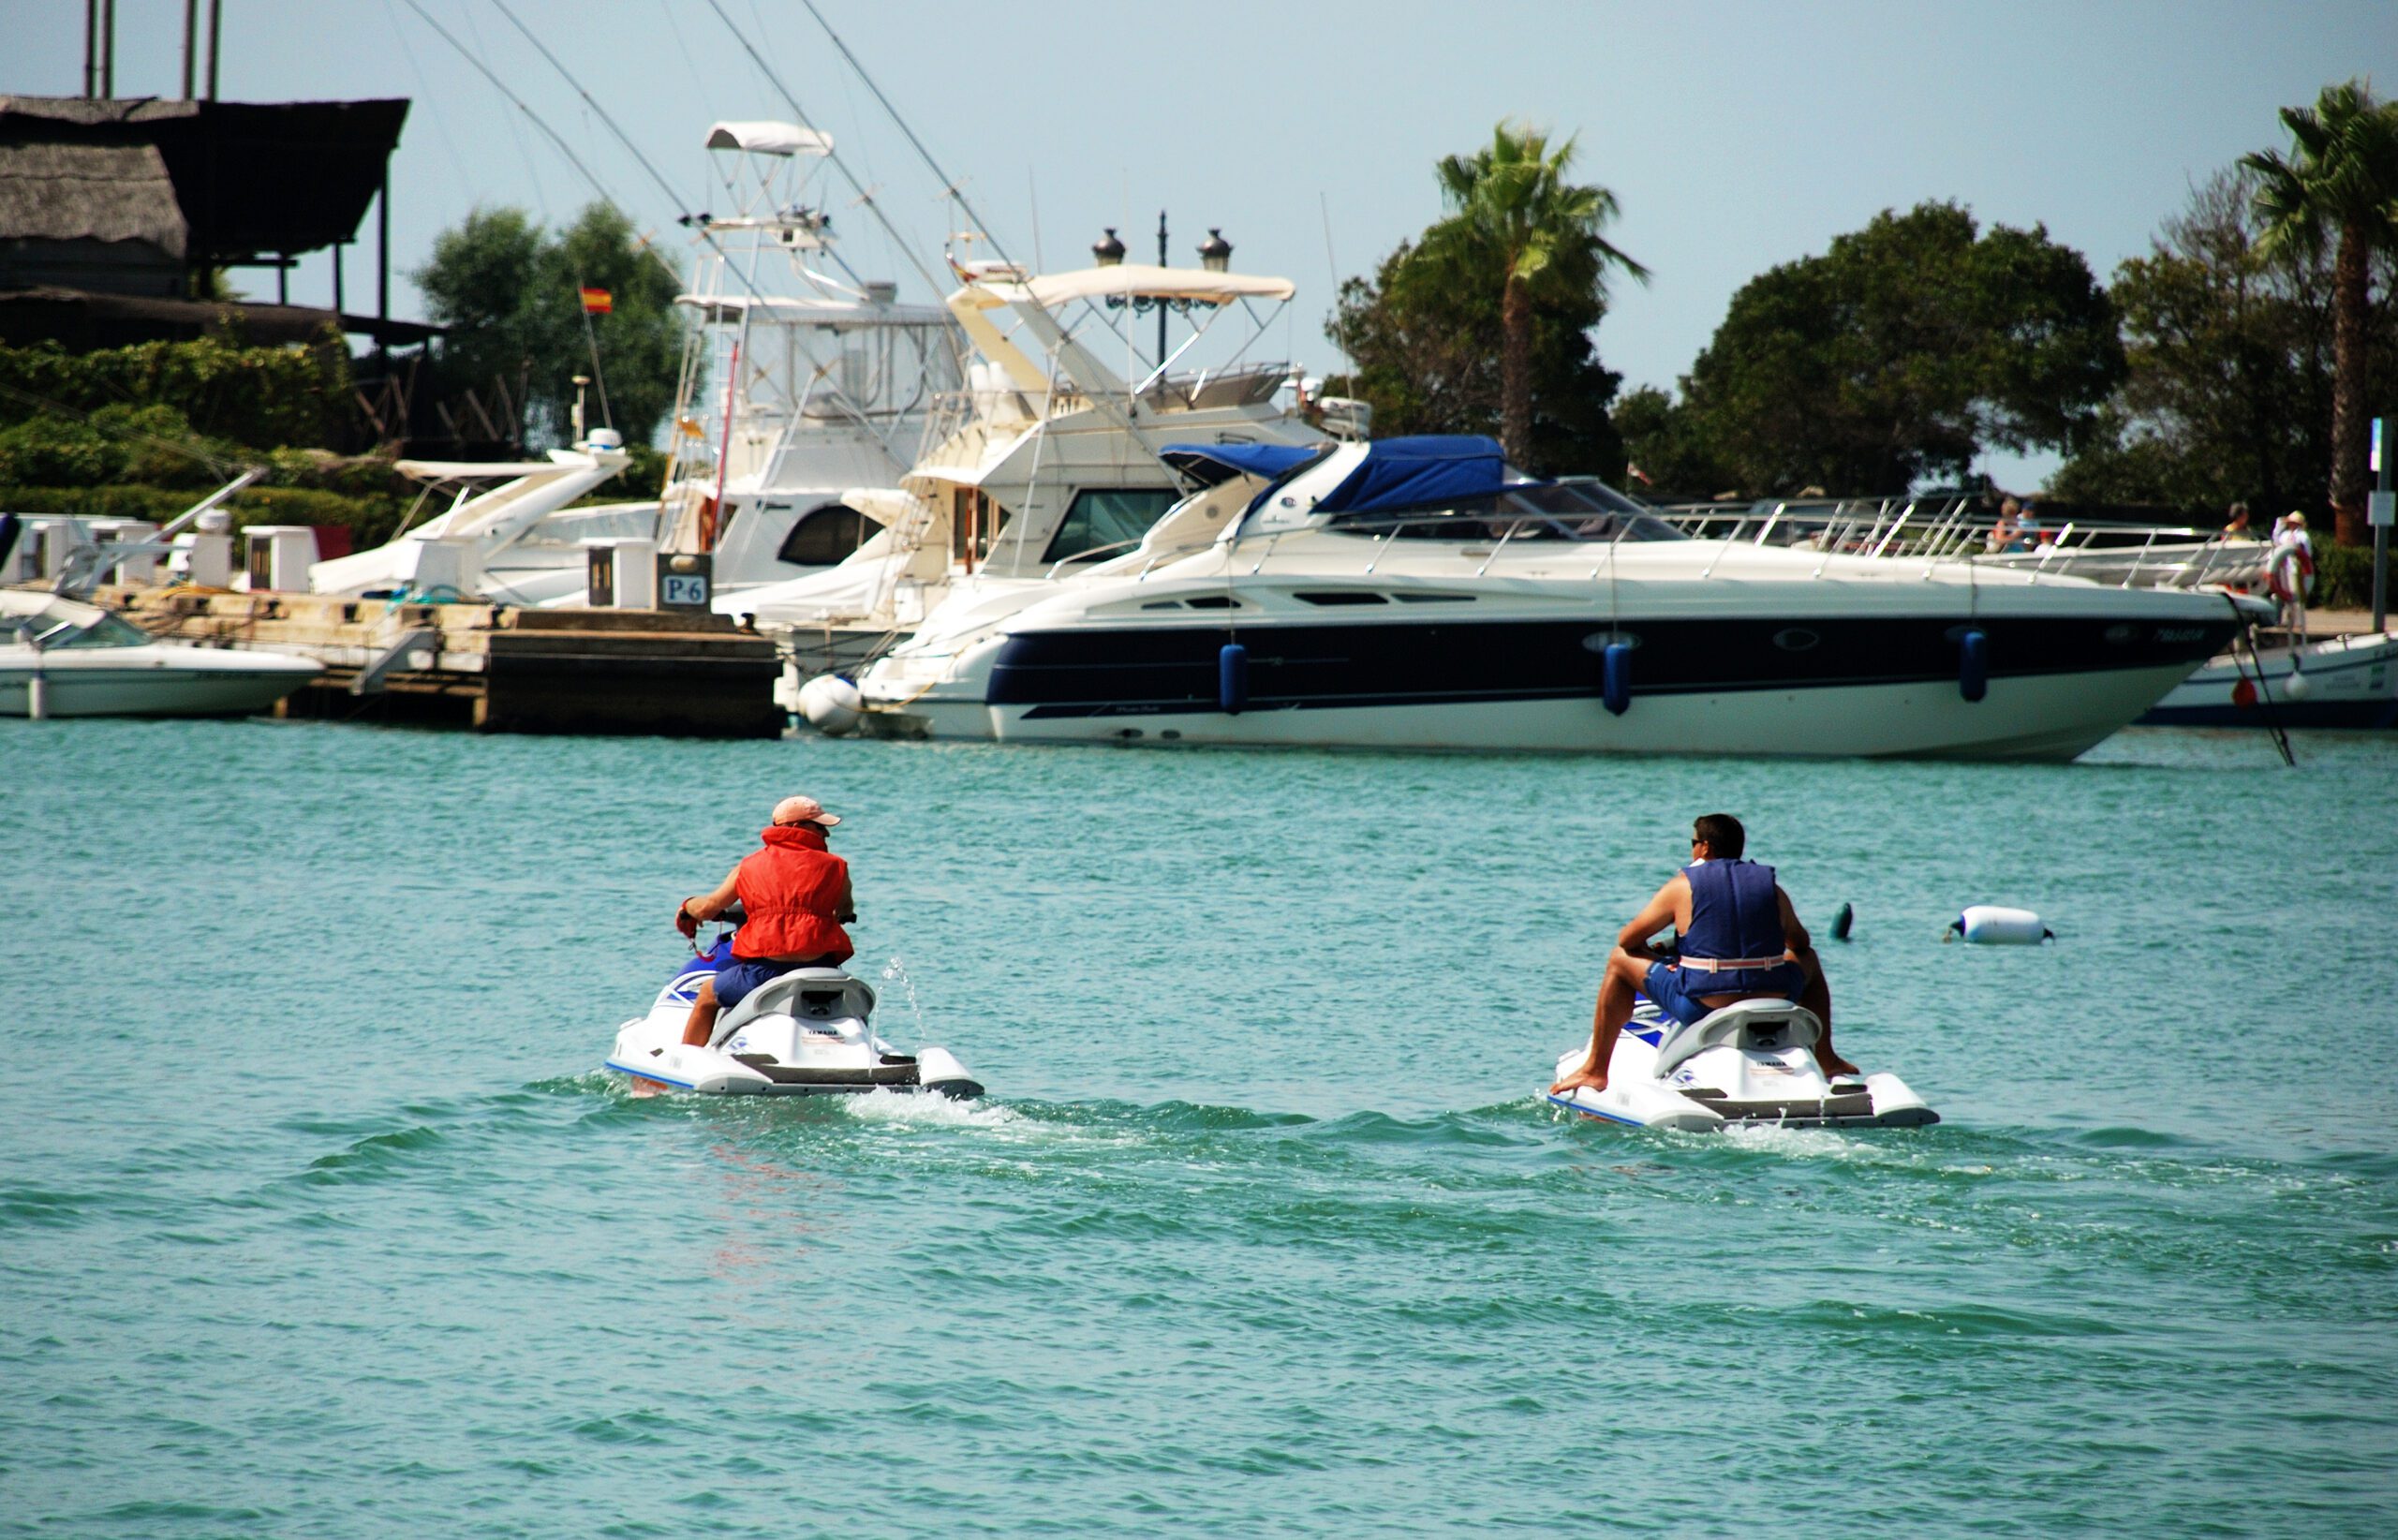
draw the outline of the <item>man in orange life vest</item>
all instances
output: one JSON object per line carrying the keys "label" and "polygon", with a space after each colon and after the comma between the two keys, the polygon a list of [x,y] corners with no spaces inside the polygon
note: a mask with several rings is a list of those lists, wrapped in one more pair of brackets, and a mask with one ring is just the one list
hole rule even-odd
{"label": "man in orange life vest", "polygon": [[766,981],[802,967],[836,967],[854,954],[841,923],[856,918],[847,862],[827,850],[827,831],[841,821],[810,797],[791,796],[775,805],[769,827],[762,831],[762,847],[740,861],[711,894],[683,900],[675,914],[676,927],[688,938],[695,937],[700,924],[716,917],[738,899],[746,915],[733,940],[733,960],[701,985],[685,1029],[685,1045],[707,1044],[720,1008],[732,1006]]}
{"label": "man in orange life vest", "polygon": [[[1743,999],[1775,998],[1794,1000],[1818,1017],[1824,1030],[1813,1050],[1827,1074],[1858,1073],[1832,1049],[1830,1000],[1819,959],[1771,867],[1743,860],[1745,830],[1731,814],[1709,814],[1695,821],[1691,863],[1673,877],[1621,932],[1607,964],[1597,1003],[1591,1050],[1582,1069],[1552,1086],[1552,1094],[1568,1095],[1580,1087],[1604,1091],[1615,1043],[1634,1010],[1636,993],[1644,993],[1665,1012],[1686,1024]],[[1676,955],[1655,949],[1650,939],[1670,923],[1682,938]]]}

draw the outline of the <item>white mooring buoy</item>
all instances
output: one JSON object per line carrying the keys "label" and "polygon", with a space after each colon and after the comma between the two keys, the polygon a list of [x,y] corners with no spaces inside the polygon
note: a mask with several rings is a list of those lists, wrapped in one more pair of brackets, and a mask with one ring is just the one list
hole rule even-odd
{"label": "white mooring buoy", "polygon": [[1971,944],[2007,945],[2035,945],[2054,936],[2035,912],[2022,909],[1988,905],[1967,906],[1949,925],[1943,940],[1961,939]]}

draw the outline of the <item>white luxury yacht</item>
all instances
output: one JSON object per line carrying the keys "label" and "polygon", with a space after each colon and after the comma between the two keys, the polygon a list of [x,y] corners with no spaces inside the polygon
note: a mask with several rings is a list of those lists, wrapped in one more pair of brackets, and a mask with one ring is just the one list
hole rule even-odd
{"label": "white luxury yacht", "polygon": [[[1195,443],[1167,452],[1216,483],[1177,506],[1140,547],[1058,583],[942,611],[859,679],[870,731],[1028,742],[1131,740],[1435,748],[2069,759],[2139,716],[2263,607],[2230,594],[2113,586],[1939,556],[1914,561],[1684,536],[1636,501],[1593,481],[1538,481],[1512,471],[1489,438],[1429,437],[1329,446],[1299,458]],[[1205,542],[1156,539],[1177,528]]]}
{"label": "white luxury yacht", "polygon": [[672,459],[665,483],[630,501],[570,508],[629,463],[611,429],[583,431],[579,406],[575,446],[521,465],[405,462],[397,469],[456,497],[451,509],[382,547],[317,566],[311,580],[316,592],[454,594],[522,605],[585,605],[593,550],[619,545],[707,556],[716,595],[735,594],[836,566],[877,531],[877,522],[841,500],[848,488],[890,484],[917,452],[933,400],[958,385],[962,344],[947,310],[896,302],[896,285],[836,275],[831,216],[811,186],[811,173],[832,151],[831,137],[789,122],[718,122],[706,140],[731,215],[700,214],[689,220],[702,245],[693,286],[675,302],[692,315],[671,426]]}
{"label": "white luxury yacht", "polygon": [[[921,457],[894,485],[857,487],[847,503],[883,527],[835,571],[719,600],[718,611],[753,615],[768,630],[839,627],[905,634],[938,606],[947,615],[1025,602],[1021,597],[1145,542],[1206,545],[1218,526],[1184,517],[1160,525],[1195,484],[1166,462],[1166,444],[1329,446],[1335,435],[1363,432],[1362,403],[1309,399],[1306,381],[1286,363],[1245,361],[1295,290],[1285,278],[1118,262],[1035,277],[998,261],[958,266],[962,285],[945,303],[978,355],[968,370],[968,388],[944,399]],[[1187,318],[1192,334],[1160,360],[1139,354],[1127,333],[1134,316],[1158,309]],[[1210,367],[1175,370],[1230,315],[1249,321],[1218,341],[1230,354]]]}

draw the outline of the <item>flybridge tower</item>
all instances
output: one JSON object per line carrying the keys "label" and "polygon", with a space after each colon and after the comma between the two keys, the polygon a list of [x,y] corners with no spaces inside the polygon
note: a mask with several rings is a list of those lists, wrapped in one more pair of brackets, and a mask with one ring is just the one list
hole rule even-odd
{"label": "flybridge tower", "polygon": [[847,488],[891,484],[912,460],[936,398],[959,387],[962,340],[945,309],[898,302],[896,282],[860,276],[839,255],[835,215],[822,199],[816,173],[833,149],[832,136],[794,122],[727,120],[713,124],[705,138],[724,203],[681,220],[693,232],[696,259],[690,289],[677,298],[700,321],[687,346],[672,427],[671,464],[659,504],[666,550],[721,555],[718,570],[810,567],[836,563],[881,526],[839,499]]}

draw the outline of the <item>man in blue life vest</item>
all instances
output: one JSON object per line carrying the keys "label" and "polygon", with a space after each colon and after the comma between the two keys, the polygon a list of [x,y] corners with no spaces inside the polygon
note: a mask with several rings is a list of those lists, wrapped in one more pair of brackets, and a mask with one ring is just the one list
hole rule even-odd
{"label": "man in blue life vest", "polygon": [[[1614,1045],[1641,992],[1675,1018],[1687,1024],[1742,999],[1792,999],[1816,1015],[1824,1029],[1813,1051],[1828,1074],[1858,1073],[1832,1048],[1830,999],[1819,960],[1772,868],[1742,859],[1746,834],[1737,818],[1719,812],[1695,821],[1691,862],[1672,878],[1620,933],[1598,995],[1591,1050],[1582,1068],[1551,1087],[1553,1094],[1569,1095],[1578,1088],[1605,1090]],[[1650,939],[1670,924],[1680,936],[1677,954],[1655,948]]]}
{"label": "man in blue life vest", "polygon": [[762,848],[742,860],[711,894],[683,900],[675,914],[675,926],[688,939],[738,899],[745,914],[732,942],[732,960],[700,986],[684,1033],[685,1045],[703,1046],[710,1041],[720,1008],[735,1005],[752,990],[773,978],[804,967],[836,967],[854,954],[841,923],[856,919],[848,864],[827,849],[827,832],[841,821],[810,797],[792,795],[776,804],[769,826],[761,832]]}

